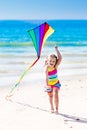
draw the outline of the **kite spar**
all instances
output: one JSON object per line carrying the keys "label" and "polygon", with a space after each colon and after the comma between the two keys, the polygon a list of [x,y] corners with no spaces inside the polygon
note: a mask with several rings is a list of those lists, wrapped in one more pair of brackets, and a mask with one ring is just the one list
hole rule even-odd
{"label": "kite spar", "polygon": [[39,59],[41,55],[41,51],[44,44],[46,40],[54,31],[54,30],[49,24],[45,22],[46,23],[44,23],[37,27],[33,29],[29,30],[28,31],[29,34],[33,42],[33,44],[35,48],[37,55],[37,59],[26,69],[17,82],[12,88],[10,92],[7,96],[7,97],[11,97],[13,94],[13,90],[14,92],[15,88],[17,88],[23,78],[26,74],[35,64]]}

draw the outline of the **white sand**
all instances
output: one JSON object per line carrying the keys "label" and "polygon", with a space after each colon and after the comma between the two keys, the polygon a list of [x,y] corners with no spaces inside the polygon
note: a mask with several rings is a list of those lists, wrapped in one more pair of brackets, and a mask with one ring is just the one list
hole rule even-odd
{"label": "white sand", "polygon": [[43,85],[41,86],[42,81],[41,79],[41,83],[38,79],[36,85],[32,83],[27,83],[23,82],[21,85],[21,86],[18,91],[16,91],[14,95],[11,99],[13,101],[9,101],[5,100],[5,97],[8,92],[8,90],[6,87],[1,90],[0,99],[0,130],[36,130],[34,129],[39,130],[71,130],[69,129],[78,130],[87,130],[87,76],[85,75],[80,76],[76,75],[78,76],[61,77],[61,81],[62,85],[60,92],[60,104],[59,109],[60,115],[52,114],[49,112],[49,106],[48,97],[44,91],[43,90]]}
{"label": "white sand", "polygon": [[[11,89],[14,84],[15,80],[17,80],[17,77],[21,75],[21,74],[25,69],[26,68],[25,64],[19,64],[15,58],[15,61],[10,59],[8,63],[8,58],[4,58],[3,59],[0,72],[2,73],[0,79],[0,130],[72,130],[87,130],[87,52],[84,56],[84,53],[80,55],[74,54],[66,54],[69,52],[65,51],[63,55],[63,60],[59,70],[59,78],[62,85],[59,95],[60,99],[59,108],[59,115],[52,114],[49,112],[50,108],[47,95],[44,91],[44,77],[42,73],[43,73],[43,59],[38,62],[35,66],[24,78],[19,87],[19,90],[15,92],[14,96],[10,99],[13,101],[6,101],[5,97]],[[25,59],[21,58],[21,62],[23,63],[24,59],[30,62],[31,64],[31,60],[24,58]]]}

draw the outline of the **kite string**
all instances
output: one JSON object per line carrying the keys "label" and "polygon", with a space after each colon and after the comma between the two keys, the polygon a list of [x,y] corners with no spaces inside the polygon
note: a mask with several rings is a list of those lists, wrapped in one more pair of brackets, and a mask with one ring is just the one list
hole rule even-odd
{"label": "kite string", "polygon": [[19,85],[21,81],[26,74],[34,65],[39,59],[38,57],[30,66],[26,69],[17,82],[12,88],[10,92],[11,94],[13,92],[15,88]]}

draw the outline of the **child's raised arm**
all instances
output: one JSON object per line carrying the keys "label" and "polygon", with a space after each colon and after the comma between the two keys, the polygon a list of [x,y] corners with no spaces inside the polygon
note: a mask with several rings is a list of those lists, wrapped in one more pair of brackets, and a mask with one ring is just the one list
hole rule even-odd
{"label": "child's raised arm", "polygon": [[62,58],[62,56],[58,49],[58,46],[55,46],[55,48],[57,55],[58,61],[57,59],[56,67],[56,69],[61,62]]}

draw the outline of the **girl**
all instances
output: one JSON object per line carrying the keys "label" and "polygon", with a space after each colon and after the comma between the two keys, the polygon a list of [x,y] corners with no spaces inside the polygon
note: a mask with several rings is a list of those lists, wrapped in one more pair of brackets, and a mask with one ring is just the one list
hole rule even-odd
{"label": "girl", "polygon": [[[61,85],[58,78],[57,71],[59,64],[61,63],[62,57],[59,51],[57,46],[55,46],[55,50],[57,54],[57,56],[54,54],[50,54],[46,59],[45,63],[46,67],[45,71],[46,77],[46,87],[47,85],[46,90],[47,94],[48,93],[50,105],[51,107],[51,113],[53,113],[54,111],[54,104],[55,106],[55,111],[57,114],[58,112],[59,98],[58,93]],[[53,100],[54,98],[54,102]]]}

